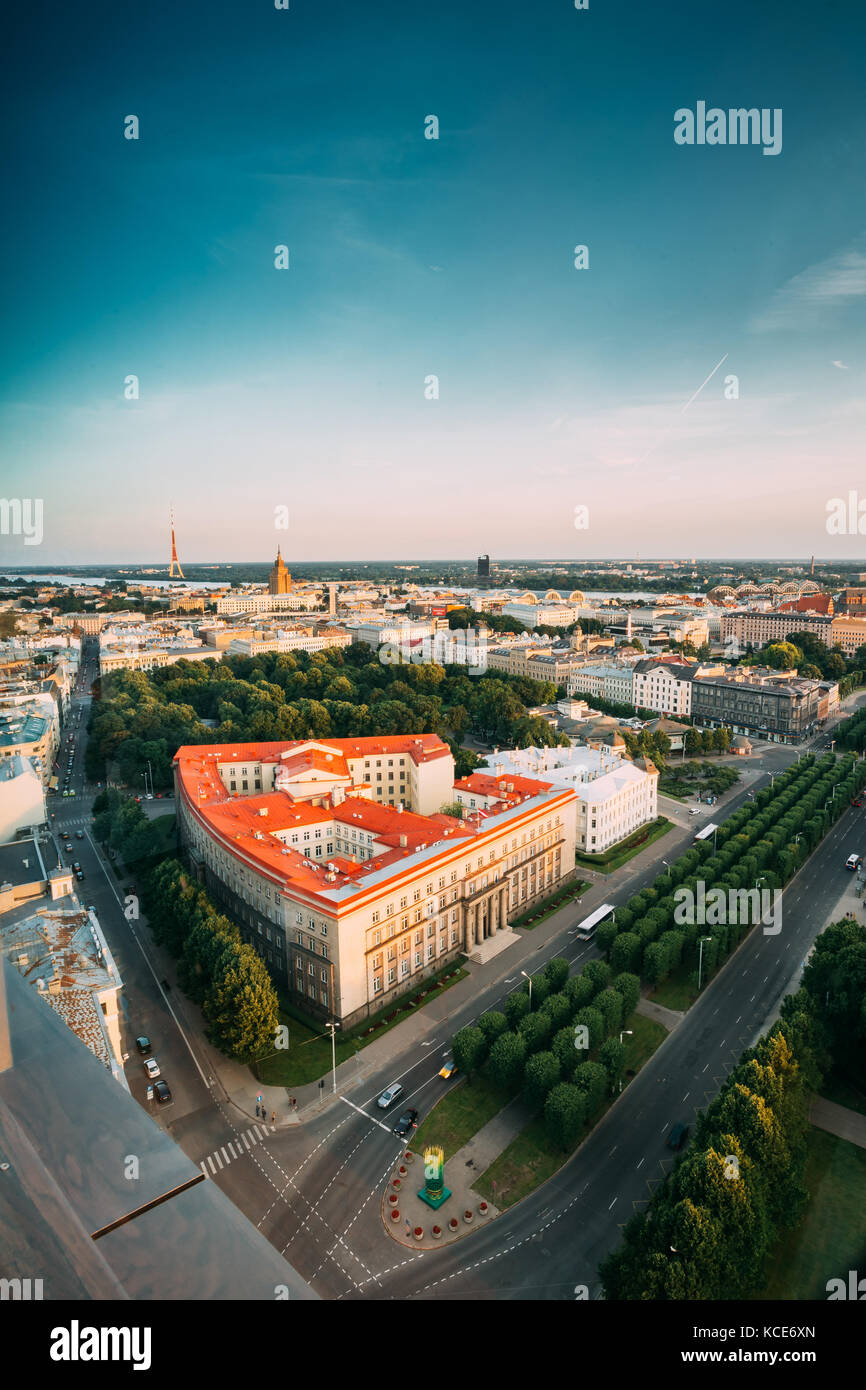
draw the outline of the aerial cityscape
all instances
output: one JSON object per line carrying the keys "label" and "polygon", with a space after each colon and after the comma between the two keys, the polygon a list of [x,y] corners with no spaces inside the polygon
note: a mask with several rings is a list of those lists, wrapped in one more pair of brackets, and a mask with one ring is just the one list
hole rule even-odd
{"label": "aerial cityscape", "polygon": [[[624,1304],[645,1338],[665,1332],[664,1360],[833,1364],[844,1338],[819,1305],[866,1300],[866,492],[862,485],[865,197],[855,131],[862,128],[862,16],[846,2],[821,19],[787,5],[778,16],[701,8],[685,37],[675,11],[628,5],[629,26],[602,0],[528,10],[447,4],[423,18],[388,0],[363,15],[344,3],[155,7],[121,35],[103,0],[83,19],[57,9],[50,38],[25,19],[13,38],[16,215],[4,229],[7,322],[0,423],[0,1301],[43,1303],[50,1360],[169,1365],[163,1331],[201,1347],[201,1371],[241,1367],[248,1340],[257,1351],[293,1337],[291,1306],[272,1321],[263,1304],[585,1303],[615,1336]],[[171,1305],[234,1304],[233,1347]],[[798,59],[809,15],[811,81]]]}

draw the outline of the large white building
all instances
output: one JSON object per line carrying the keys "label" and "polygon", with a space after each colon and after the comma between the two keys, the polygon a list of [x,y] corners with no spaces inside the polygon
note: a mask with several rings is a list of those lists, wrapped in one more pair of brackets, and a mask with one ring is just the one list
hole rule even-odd
{"label": "large white building", "polygon": [[12,841],[19,830],[29,829],[40,826],[46,821],[45,791],[42,779],[29,757],[15,754],[7,758],[0,759],[0,843]]}
{"label": "large white building", "polygon": [[504,793],[481,813],[445,814],[440,808],[454,803],[453,756],[435,735],[300,741],[292,743],[183,747],[174,759],[179,834],[194,868],[219,906],[238,926],[298,1004],[352,1026],[464,953],[489,953],[513,940],[508,916],[522,912],[574,873],[575,791],[532,780],[518,793]]}
{"label": "large white building", "polygon": [[586,664],[573,671],[569,679],[568,690],[570,695],[583,695],[631,705],[633,704],[633,668],[629,665],[592,665]]}
{"label": "large white building", "polygon": [[218,615],[233,615],[249,613],[274,613],[316,610],[321,604],[321,595],[319,591],[307,592],[293,590],[292,592],[271,594],[266,592],[232,593],[217,599],[215,607]]}
{"label": "large white building", "polygon": [[567,747],[499,750],[490,757],[490,767],[463,779],[454,786],[460,802],[470,808],[486,804],[477,798],[491,794],[491,784],[502,786],[505,792],[522,777],[542,779],[553,787],[572,787],[577,797],[576,848],[586,853],[599,853],[625,838],[642,825],[658,817],[657,792],[658,772],[653,765],[642,760],[633,763],[621,760],[620,754],[611,748]]}

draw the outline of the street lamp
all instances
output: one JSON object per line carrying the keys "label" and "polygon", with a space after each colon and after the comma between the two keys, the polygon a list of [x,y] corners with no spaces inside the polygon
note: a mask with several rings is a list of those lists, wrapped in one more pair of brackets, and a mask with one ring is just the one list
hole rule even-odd
{"label": "street lamp", "polygon": [[532,980],[530,976],[523,970],[521,970],[521,974],[527,979],[529,988],[529,1000],[530,1012],[532,1007],[531,1001],[532,995]]}
{"label": "street lamp", "polygon": [[705,936],[698,939],[700,948],[699,955],[699,966],[698,987],[698,991],[700,991],[702,974],[702,960],[703,944],[712,939],[711,936]]}
{"label": "street lamp", "polygon": [[332,1085],[333,1093],[336,1094],[336,1068],[335,1045],[335,1031],[340,1028],[340,1023],[331,1021],[324,1025],[330,1030],[332,1045]]}
{"label": "street lamp", "polygon": [[666,861],[662,858],[661,863],[665,865],[668,871],[668,876],[670,880],[671,877],[671,865]]}

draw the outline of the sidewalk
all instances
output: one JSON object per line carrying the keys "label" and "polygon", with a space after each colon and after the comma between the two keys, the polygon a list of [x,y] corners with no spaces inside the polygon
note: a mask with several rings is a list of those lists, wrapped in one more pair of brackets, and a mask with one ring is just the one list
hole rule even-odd
{"label": "sidewalk", "polygon": [[809,1116],[810,1123],[814,1126],[866,1149],[866,1116],[852,1110],[817,1096],[812,1104]]}

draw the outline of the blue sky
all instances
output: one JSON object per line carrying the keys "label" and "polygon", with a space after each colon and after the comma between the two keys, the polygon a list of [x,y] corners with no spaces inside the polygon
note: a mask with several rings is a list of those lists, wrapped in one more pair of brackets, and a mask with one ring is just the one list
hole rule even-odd
{"label": "blue sky", "polygon": [[[168,505],[174,504],[182,560],[267,560],[279,541],[287,559],[644,554],[858,556],[861,538],[826,534],[826,502],[863,486],[865,223],[862,63],[866,22],[855,3],[667,6],[592,0],[587,12],[559,3],[348,4],[293,0],[287,13],[258,0],[184,4],[51,6],[12,36],[7,156],[0,420],[6,497],[44,497],[44,544],[0,535],[2,563],[118,562],[166,558]],[[676,146],[674,111],[697,104],[783,109],[783,152],[767,158],[758,147]],[[274,246],[289,244],[291,269],[273,269]],[[290,507],[289,533],[274,531],[274,508]],[[140,400],[123,400],[124,377],[139,376]],[[124,116],[140,118],[140,140],[123,139]],[[589,246],[589,270],[573,269],[575,244]],[[424,140],[426,115],[439,116],[440,140]],[[726,375],[739,377],[739,399],[724,399]],[[683,407],[725,353],[725,362],[685,411]],[[439,376],[439,400],[423,397],[428,375]],[[589,507],[589,528],[574,530],[577,505]]]}

